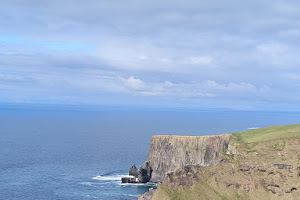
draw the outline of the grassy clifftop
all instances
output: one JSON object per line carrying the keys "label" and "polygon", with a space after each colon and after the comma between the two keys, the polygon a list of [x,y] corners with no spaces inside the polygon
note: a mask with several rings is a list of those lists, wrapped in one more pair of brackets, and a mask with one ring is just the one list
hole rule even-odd
{"label": "grassy clifftop", "polygon": [[233,134],[234,138],[237,142],[246,142],[250,143],[255,142],[261,142],[279,139],[286,139],[296,137],[300,137],[300,124],[295,124],[297,125],[274,126],[265,128],[261,128],[253,130],[242,132],[235,133]]}
{"label": "grassy clifftop", "polygon": [[184,199],[207,199],[211,200],[240,199],[259,200],[270,199],[299,199],[300,193],[300,124],[296,125],[278,126],[264,128],[243,132],[233,133],[230,142],[236,149],[236,154],[224,154],[224,162],[218,165],[207,167],[196,165],[190,165],[166,175],[164,180],[154,195],[152,199],[166,200],[173,199],[177,200]]}

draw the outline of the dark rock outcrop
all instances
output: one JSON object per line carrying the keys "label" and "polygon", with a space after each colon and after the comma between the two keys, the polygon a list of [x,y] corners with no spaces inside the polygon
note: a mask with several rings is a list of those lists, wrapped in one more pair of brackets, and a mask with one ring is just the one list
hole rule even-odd
{"label": "dark rock outcrop", "polygon": [[149,162],[146,162],[139,168],[138,173],[138,181],[141,183],[145,183],[150,181],[152,173],[152,167],[151,167]]}
{"label": "dark rock outcrop", "polygon": [[138,178],[138,173],[137,169],[135,165],[132,165],[130,169],[129,170],[129,176],[133,176],[137,178]]}
{"label": "dark rock outcrop", "polygon": [[292,165],[282,164],[274,164],[273,166],[277,168],[278,169],[282,169],[289,170],[293,169],[293,166]]}
{"label": "dark rock outcrop", "polygon": [[138,183],[138,179],[137,178],[133,176],[128,176],[130,177],[123,177],[121,180],[122,183]]}

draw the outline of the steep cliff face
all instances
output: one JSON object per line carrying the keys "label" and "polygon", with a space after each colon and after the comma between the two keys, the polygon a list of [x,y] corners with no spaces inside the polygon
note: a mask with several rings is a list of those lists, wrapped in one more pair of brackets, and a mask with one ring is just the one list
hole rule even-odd
{"label": "steep cliff face", "polygon": [[[296,125],[278,126],[264,128],[243,132],[231,134],[230,142],[227,148],[228,150],[224,156],[225,162],[215,165],[219,160],[206,162],[200,165],[187,165],[164,176],[163,183],[159,185],[155,193],[142,196],[138,199],[149,200],[149,195],[152,200],[170,200],[175,199],[204,200],[208,199],[221,200],[228,199],[265,200],[300,199],[300,124]],[[213,144],[214,148],[221,149],[222,144]],[[229,152],[233,144],[238,152]],[[223,150],[225,153],[227,140],[225,138],[225,144]],[[214,166],[202,166],[210,164]]]}
{"label": "steep cliff face", "polygon": [[218,164],[221,160],[222,155],[231,149],[231,145],[229,144],[230,134],[222,134],[224,135],[208,136],[181,136],[163,135],[153,136],[150,144],[150,148],[147,160],[150,164],[153,170],[151,178],[151,182],[162,182],[166,173],[172,172],[187,165],[196,165],[209,166]]}

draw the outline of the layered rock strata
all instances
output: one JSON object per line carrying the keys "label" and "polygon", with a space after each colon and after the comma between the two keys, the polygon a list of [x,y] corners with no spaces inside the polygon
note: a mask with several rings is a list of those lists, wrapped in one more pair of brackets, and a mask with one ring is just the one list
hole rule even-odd
{"label": "layered rock strata", "polygon": [[148,156],[147,161],[152,169],[152,172],[150,182],[162,182],[164,178],[166,173],[172,172],[183,167],[187,165],[196,165],[209,166],[219,164],[222,160],[222,155],[225,153],[233,153],[227,151],[234,151],[234,148],[229,144],[230,134],[222,134],[224,135],[204,136],[184,136],[162,135],[153,136],[150,144],[150,148]]}

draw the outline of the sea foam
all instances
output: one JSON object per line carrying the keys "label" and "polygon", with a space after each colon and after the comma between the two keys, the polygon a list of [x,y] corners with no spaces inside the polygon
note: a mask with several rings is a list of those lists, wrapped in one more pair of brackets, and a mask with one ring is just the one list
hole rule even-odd
{"label": "sea foam", "polygon": [[91,178],[94,180],[105,181],[121,181],[121,178],[129,175],[111,175],[103,176],[99,175]]}

